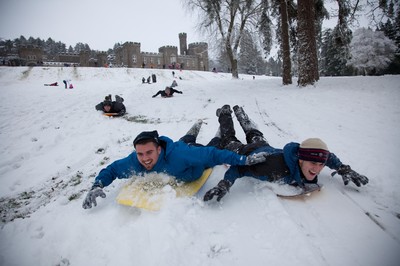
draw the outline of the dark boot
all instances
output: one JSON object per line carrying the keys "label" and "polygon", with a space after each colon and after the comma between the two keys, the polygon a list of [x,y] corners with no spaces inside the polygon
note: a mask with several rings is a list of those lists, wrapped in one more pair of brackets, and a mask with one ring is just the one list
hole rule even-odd
{"label": "dark boot", "polygon": [[116,102],[123,103],[124,101],[124,99],[118,95],[115,95]]}
{"label": "dark boot", "polygon": [[193,125],[186,134],[187,135],[191,135],[195,137],[196,139],[198,135],[200,130],[203,123],[204,122],[200,119],[195,123]]}
{"label": "dark boot", "polygon": [[252,143],[261,142],[268,144],[268,143],[264,137],[262,132],[259,131],[257,126],[248,116],[245,112],[242,107],[235,105],[233,108],[238,121],[243,129],[246,135],[246,140],[248,144]]}
{"label": "dark boot", "polygon": [[230,105],[226,105],[222,106],[223,107],[217,109],[216,112],[216,116],[218,117],[222,114],[229,114],[229,116],[232,112],[231,107],[230,109]]}
{"label": "dark boot", "polygon": [[217,110],[218,120],[220,124],[221,146],[222,148],[237,152],[242,145],[243,147],[243,144],[235,137],[235,133],[234,126],[231,114],[232,112],[230,109],[229,105],[225,105]]}
{"label": "dark boot", "polygon": [[243,109],[243,108],[236,105],[233,107],[234,111],[234,112],[242,128],[246,134],[251,130],[258,130],[257,126],[256,125],[248,116]]}

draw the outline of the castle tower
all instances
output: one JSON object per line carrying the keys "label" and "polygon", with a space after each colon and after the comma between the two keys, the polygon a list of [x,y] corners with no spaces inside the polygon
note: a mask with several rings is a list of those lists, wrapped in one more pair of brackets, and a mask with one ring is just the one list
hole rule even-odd
{"label": "castle tower", "polygon": [[189,44],[188,51],[188,55],[192,55],[197,57],[198,59],[198,67],[197,65],[198,70],[207,71],[209,70],[208,45],[208,44],[204,42],[196,42],[198,43],[193,43]]}
{"label": "castle tower", "polygon": [[180,52],[180,55],[187,55],[187,34],[185,33],[179,33]]}

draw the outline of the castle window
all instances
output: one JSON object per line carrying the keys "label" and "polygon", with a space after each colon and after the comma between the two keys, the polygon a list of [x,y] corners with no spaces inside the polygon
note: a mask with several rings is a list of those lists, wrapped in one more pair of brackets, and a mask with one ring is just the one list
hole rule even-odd
{"label": "castle window", "polygon": [[176,61],[176,56],[174,55],[173,54],[170,58],[170,63],[175,63]]}
{"label": "castle window", "polygon": [[136,64],[137,63],[137,59],[136,55],[133,55],[132,58],[133,63]]}

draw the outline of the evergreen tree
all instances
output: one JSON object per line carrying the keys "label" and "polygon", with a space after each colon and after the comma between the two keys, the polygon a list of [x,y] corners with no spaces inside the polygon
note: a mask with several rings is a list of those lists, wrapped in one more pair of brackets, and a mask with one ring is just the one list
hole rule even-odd
{"label": "evergreen tree", "polygon": [[217,65],[216,65],[218,70],[224,72],[231,73],[230,62],[225,48],[222,44],[217,47],[221,48],[217,51],[217,57],[216,61]]}
{"label": "evergreen tree", "polygon": [[297,34],[299,47],[298,45],[298,85],[301,86],[313,85],[317,81],[319,80],[318,66],[317,53],[316,40],[315,17],[315,6],[313,0],[298,0],[298,32]]}
{"label": "evergreen tree", "polygon": [[378,29],[384,32],[387,37],[393,41],[394,41],[397,47],[395,55],[395,57],[386,70],[385,73],[390,74],[400,74],[400,8],[397,8],[396,12],[395,10],[394,12],[394,5],[392,1],[390,6],[389,13],[390,14],[392,14],[386,22],[379,25]]}
{"label": "evergreen tree", "polygon": [[328,29],[323,32],[323,39],[321,48],[320,71],[321,75],[328,76],[337,76],[350,75],[351,71],[347,65],[347,62],[350,56],[350,50],[349,52],[350,45],[346,45],[344,48],[342,45],[338,45],[335,39],[335,35],[331,29]]}
{"label": "evergreen tree", "polygon": [[276,61],[274,58],[270,57],[267,62],[266,65],[266,75],[271,76],[277,76],[277,77],[282,75],[282,63],[280,59],[278,58]]}
{"label": "evergreen tree", "polygon": [[285,0],[280,0],[280,15],[281,21],[280,19],[281,25],[281,51],[283,62],[283,74],[282,79],[283,85],[293,84],[292,83],[292,73],[291,69],[292,65],[291,64],[289,38],[289,19],[287,1]]}
{"label": "evergreen tree", "polygon": [[239,63],[239,73],[251,74],[252,75],[257,74],[257,75],[261,74],[265,74],[265,65],[261,53],[251,35],[249,32],[245,31],[243,34],[240,44]]}

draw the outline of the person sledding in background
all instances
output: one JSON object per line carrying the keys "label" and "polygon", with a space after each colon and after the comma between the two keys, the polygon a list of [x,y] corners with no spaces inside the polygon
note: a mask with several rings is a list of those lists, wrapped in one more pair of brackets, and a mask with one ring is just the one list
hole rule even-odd
{"label": "person sledding in background", "polygon": [[104,113],[115,114],[114,116],[122,116],[126,113],[126,109],[124,104],[123,103],[124,99],[116,94],[115,97],[116,101],[112,101],[112,97],[113,96],[109,95],[107,96],[106,96],[104,101],[100,103],[95,106],[95,109],[99,111],[103,111]]}
{"label": "person sledding in background", "polygon": [[173,94],[176,93],[182,94],[183,92],[167,86],[164,90],[162,90],[158,91],[155,95],[151,96],[154,98],[158,96],[159,95],[164,98],[173,97]]}
{"label": "person sledding in background", "polygon": [[202,120],[198,120],[191,128],[180,140],[175,142],[171,139],[165,136],[159,136],[158,131],[146,131],[142,132],[134,139],[133,144],[135,150],[128,156],[112,163],[108,166],[100,171],[94,182],[83,203],[82,208],[87,209],[97,205],[96,198],[99,197],[106,198],[103,187],[110,185],[117,178],[130,178],[134,175],[144,176],[149,173],[164,173],[175,177],[178,182],[190,182],[199,179],[202,175],[205,169],[223,164],[238,165],[250,165],[262,162],[266,158],[264,153],[254,154],[247,156],[237,154],[228,150],[224,150],[214,147],[215,140],[214,139],[206,146],[196,143],[196,139],[202,124]]}
{"label": "person sledding in background", "polygon": [[43,84],[46,86],[58,86],[58,82],[53,82],[55,83],[47,84]]}
{"label": "person sledding in background", "polygon": [[250,155],[254,153],[264,152],[268,153],[266,160],[262,163],[250,166],[231,166],[217,186],[208,191],[204,196],[204,201],[209,201],[215,196],[219,202],[226,194],[234,183],[236,179],[245,176],[249,176],[260,180],[272,182],[280,182],[301,187],[305,187],[307,183],[318,183],[318,175],[325,166],[335,170],[332,175],[337,174],[341,175],[346,186],[351,180],[356,186],[366,185],[369,181],[367,177],[359,174],[348,165],[343,164],[335,154],[330,152],[326,144],[320,138],[311,138],[304,140],[301,144],[292,142],[285,145],[283,149],[278,149],[271,146],[269,144],[252,120],[251,121],[241,106],[233,106],[234,112],[241,126],[245,133],[247,144],[243,144],[235,137],[235,133],[230,106],[226,105],[218,109],[216,113],[220,124],[220,148],[227,149],[245,155]]}

